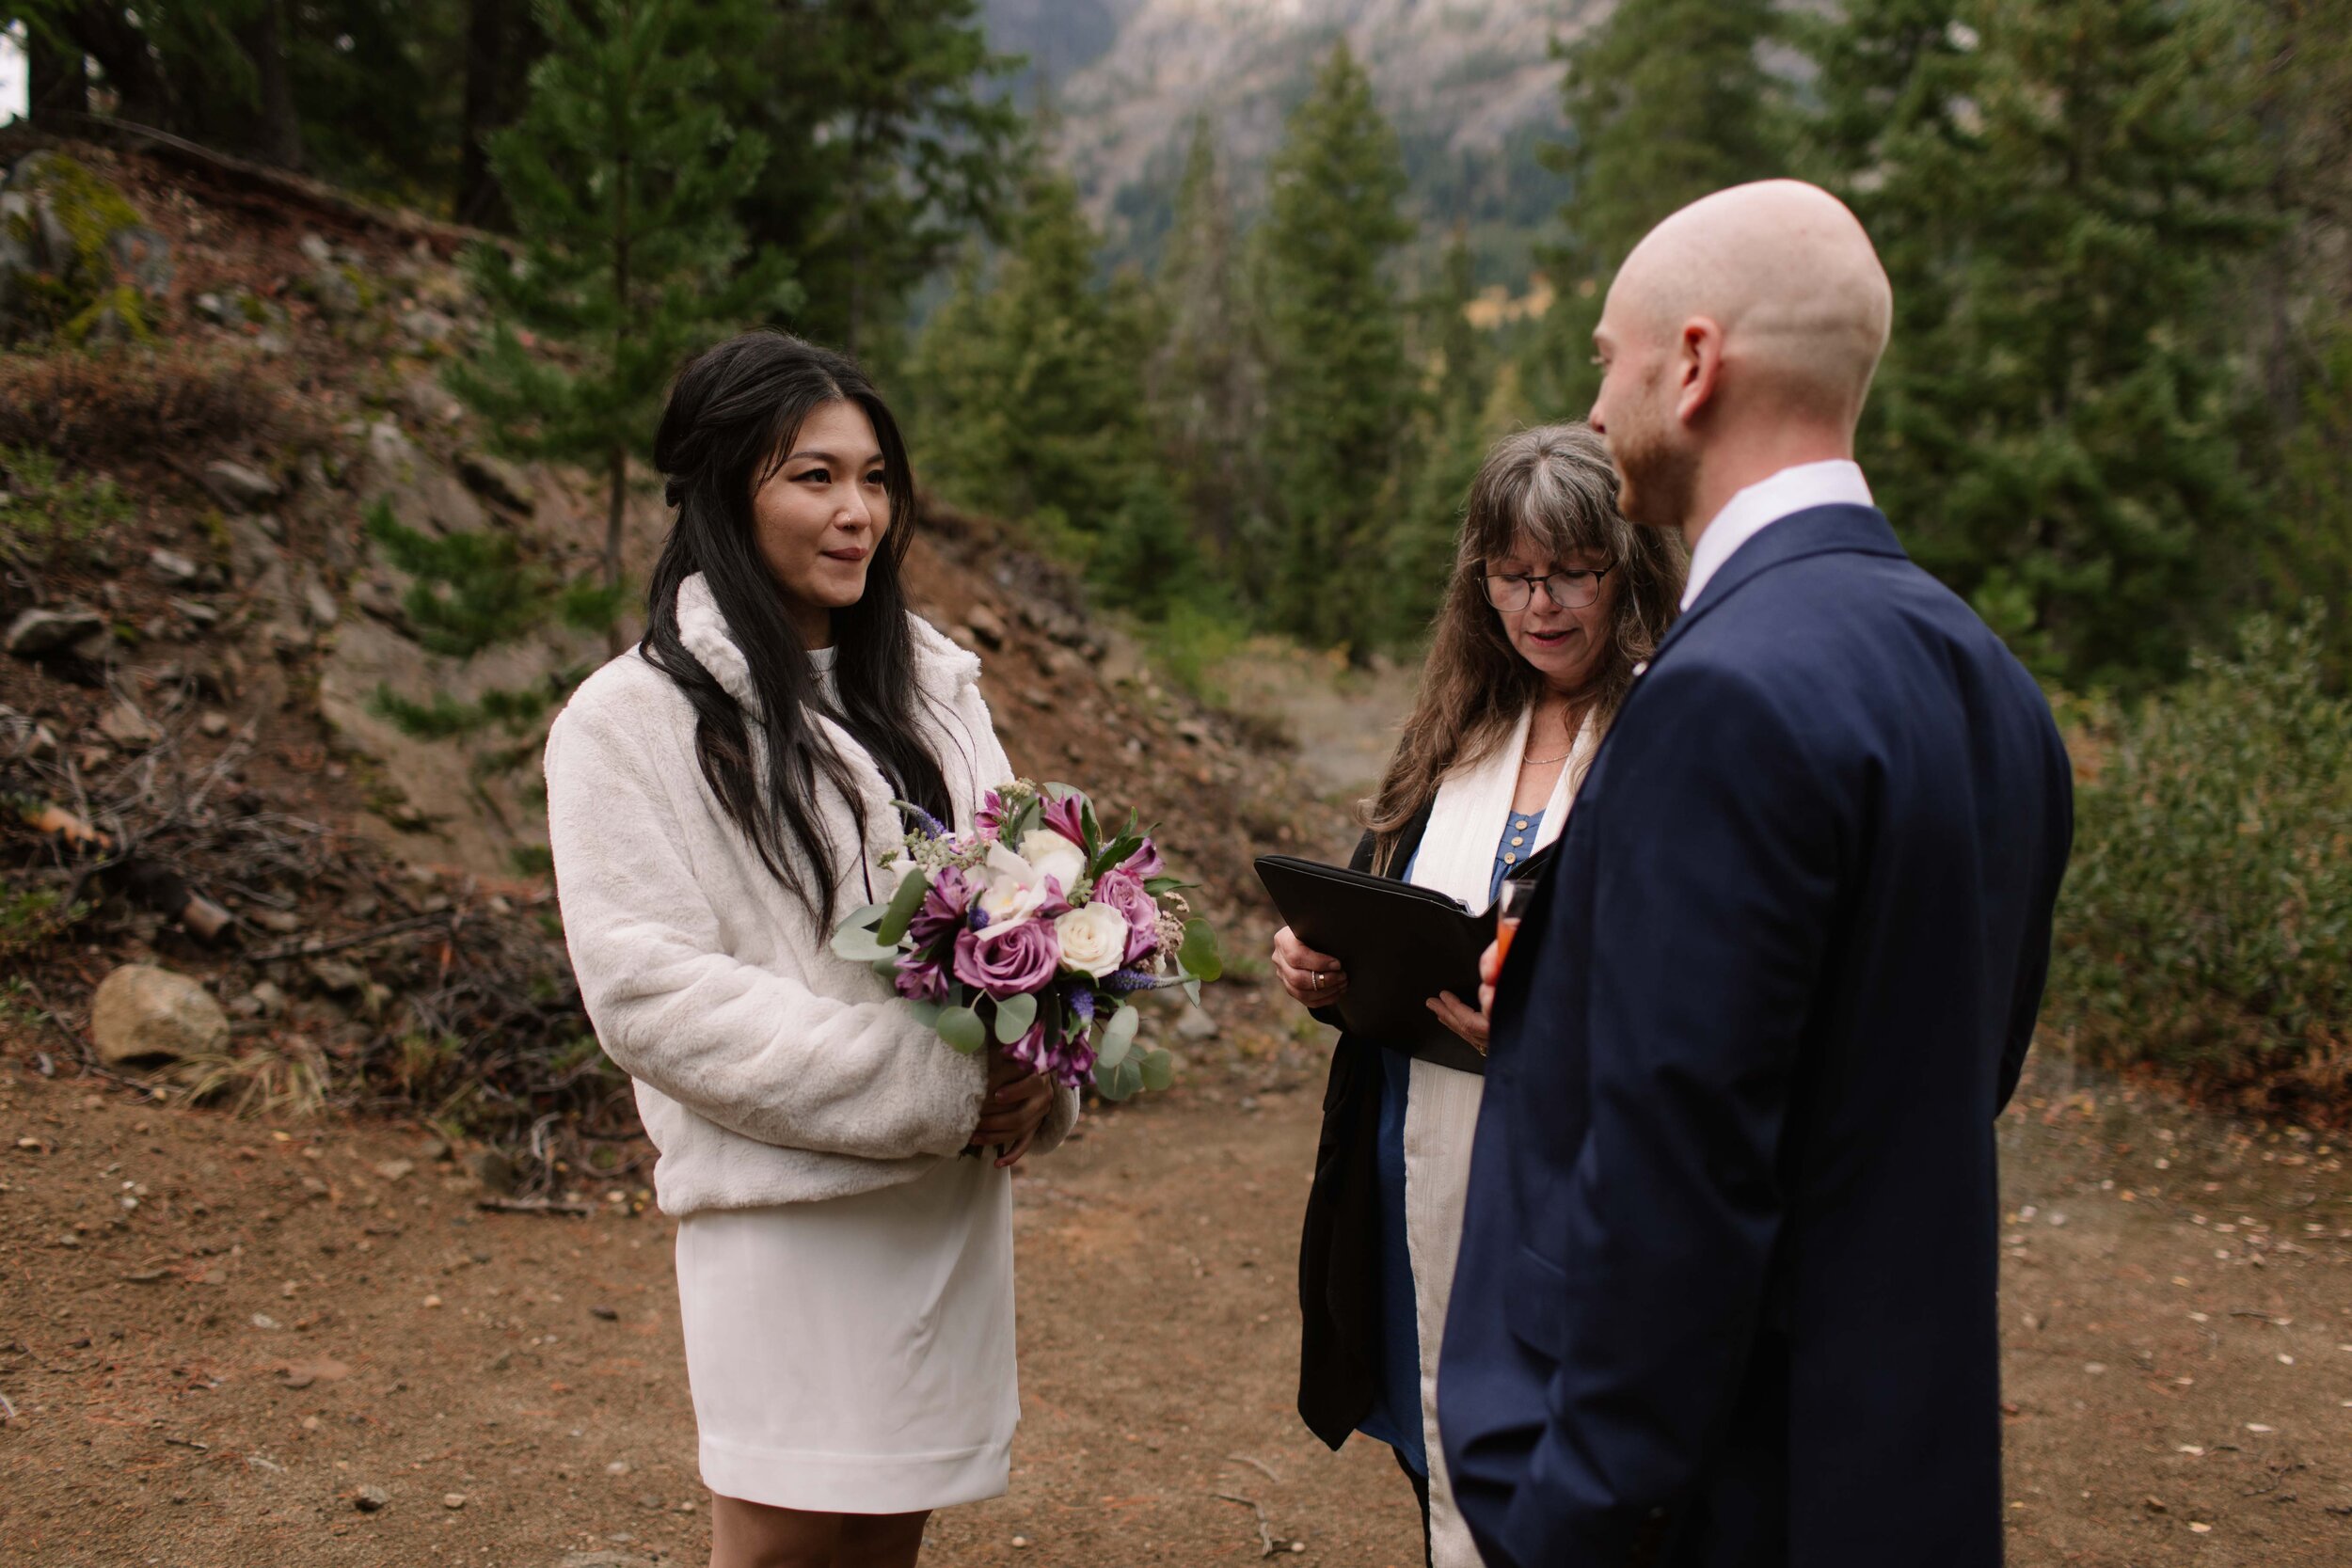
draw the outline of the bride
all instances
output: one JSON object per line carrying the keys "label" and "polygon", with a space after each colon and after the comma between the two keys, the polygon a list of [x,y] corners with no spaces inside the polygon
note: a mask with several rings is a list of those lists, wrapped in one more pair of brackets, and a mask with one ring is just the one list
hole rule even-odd
{"label": "bride", "polygon": [[713,1513],[713,1568],[902,1568],[916,1560],[929,1510],[1003,1494],[1017,1418],[1009,1165],[1058,1143],[1076,1117],[1075,1096],[999,1058],[960,1056],[894,1000],[885,982],[828,950],[836,914],[872,900],[877,857],[899,840],[898,800],[967,831],[984,793],[1011,775],[977,688],[978,663],[907,610],[900,573],[914,518],[914,483],[897,424],[869,382],[850,359],[777,333],[759,331],[708,350],[678,376],[654,450],[676,517],[651,578],[645,639],[588,678],[552,728],[546,757],[550,835],[565,933],[585,1004],[605,1052],[633,1077],[662,1211],[680,1217],[676,1260],[686,1365]]}

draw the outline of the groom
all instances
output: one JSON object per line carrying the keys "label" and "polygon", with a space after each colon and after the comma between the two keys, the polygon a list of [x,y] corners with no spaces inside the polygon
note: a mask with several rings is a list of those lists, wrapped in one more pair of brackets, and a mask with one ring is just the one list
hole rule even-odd
{"label": "groom", "polygon": [[1629,517],[1681,531],[1693,548],[1684,612],[1620,712],[1491,998],[1494,1038],[1438,1383],[1438,1419],[1457,1500],[1490,1567],[1977,1568],[2002,1559],[1994,1118],[2015,1085],[2040,1002],[2071,825],[2070,767],[2042,694],[1976,614],[1908,561],[1851,458],[1853,431],[1890,326],[1890,287],[1859,223],[1824,191],[1778,181],[1720,192],[1669,217],[1625,261],[1596,335],[1605,378],[1591,418],[1610,444]]}

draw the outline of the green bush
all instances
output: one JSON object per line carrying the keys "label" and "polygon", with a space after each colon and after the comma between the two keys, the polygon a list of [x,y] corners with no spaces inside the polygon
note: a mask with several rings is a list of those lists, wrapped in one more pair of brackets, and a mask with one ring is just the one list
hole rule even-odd
{"label": "green bush", "polygon": [[2148,1066],[2254,1109],[2320,1119],[2352,1118],[2352,701],[2331,692],[2324,674],[2325,616],[2315,601],[2292,624],[2261,617],[2246,625],[2234,657],[2200,657],[2188,680],[2127,709],[2093,704],[2076,733],[2077,762],[2091,775],[2078,792],[2075,851],[2058,915],[2057,954],[2047,1019],[2086,1058],[2114,1067]]}
{"label": "green bush", "polygon": [[16,554],[36,558],[52,568],[81,557],[133,518],[133,509],[111,478],[99,474],[67,473],[53,454],[37,448],[0,445],[0,535]]}

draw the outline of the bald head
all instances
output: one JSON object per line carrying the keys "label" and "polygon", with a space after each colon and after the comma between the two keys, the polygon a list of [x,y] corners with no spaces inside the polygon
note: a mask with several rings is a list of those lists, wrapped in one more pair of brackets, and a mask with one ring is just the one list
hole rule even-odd
{"label": "bald head", "polygon": [[1728,188],[1686,206],[1655,228],[1627,258],[1609,293],[1602,328],[1619,338],[1672,339],[1693,318],[1710,319],[1722,332],[1726,398],[1736,404],[1749,401],[1840,423],[1851,432],[1890,334],[1892,291],[1867,235],[1851,211],[1823,189],[1795,181],[1770,181]]}

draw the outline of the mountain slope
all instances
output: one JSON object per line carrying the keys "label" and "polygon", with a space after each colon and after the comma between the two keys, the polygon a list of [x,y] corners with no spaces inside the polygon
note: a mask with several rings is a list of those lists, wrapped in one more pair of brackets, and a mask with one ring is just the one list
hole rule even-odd
{"label": "mountain slope", "polygon": [[[1060,33],[1073,42],[1060,56],[1087,62],[1055,78],[1062,151],[1118,261],[1155,256],[1195,116],[1209,117],[1241,206],[1257,206],[1264,164],[1281,138],[1285,116],[1308,91],[1316,66],[1343,37],[1366,64],[1385,111],[1400,130],[1418,214],[1433,234],[1460,224],[1472,227],[1491,265],[1517,248],[1504,238],[1544,225],[1564,195],[1559,182],[1534,156],[1539,144],[1563,136],[1558,103],[1562,66],[1550,55],[1552,40],[1572,40],[1607,14],[1614,0],[1084,0],[1087,22]],[[1005,48],[1032,36],[1038,0],[992,0],[989,18]],[[1116,37],[1097,54],[1091,48],[1104,20],[1118,21]]]}

